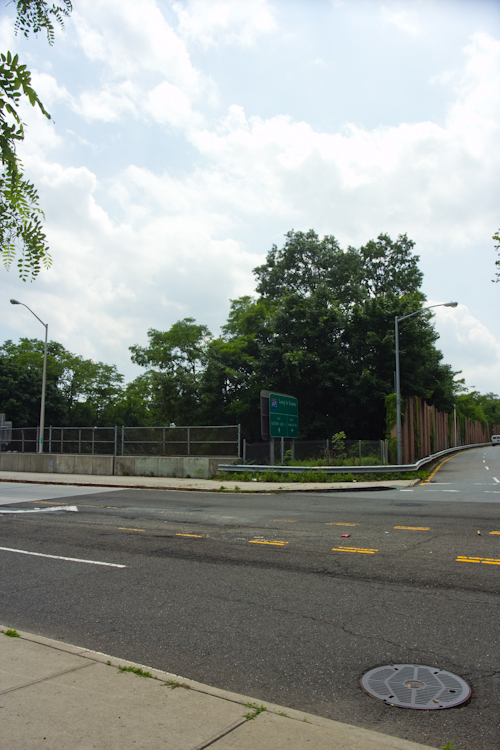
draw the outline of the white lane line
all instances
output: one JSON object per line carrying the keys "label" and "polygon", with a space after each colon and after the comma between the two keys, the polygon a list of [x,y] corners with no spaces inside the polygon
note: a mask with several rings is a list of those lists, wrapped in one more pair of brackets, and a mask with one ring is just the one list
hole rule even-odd
{"label": "white lane line", "polygon": [[51,512],[58,511],[67,511],[78,512],[78,506],[53,506],[48,508],[22,509],[11,509],[7,510],[7,509],[0,508],[0,514],[29,513]]}
{"label": "white lane line", "polygon": [[500,483],[500,480],[498,478],[494,477],[493,478],[496,483]]}
{"label": "white lane line", "polygon": [[35,556],[39,556],[47,558],[90,564],[113,567],[120,568],[124,568],[128,566],[124,565],[111,563],[81,559],[80,559],[33,552],[18,549],[10,548],[0,547],[0,550]]}
{"label": "white lane line", "polygon": [[489,467],[487,466],[484,467],[486,468],[484,469],[489,470]]}

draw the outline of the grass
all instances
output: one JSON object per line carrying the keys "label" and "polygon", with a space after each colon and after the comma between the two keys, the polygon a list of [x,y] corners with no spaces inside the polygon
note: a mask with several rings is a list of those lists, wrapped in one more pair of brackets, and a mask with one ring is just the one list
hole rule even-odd
{"label": "grass", "polygon": [[15,630],[10,628],[5,631],[3,631],[4,633],[4,635],[11,637],[20,637],[20,634]]}
{"label": "grass", "polygon": [[139,676],[148,678],[157,679],[151,673],[140,668],[139,667],[125,666],[118,665],[118,671],[122,673],[130,672]]}
{"label": "grass", "polygon": [[445,745],[441,747],[441,750],[459,750],[453,746],[451,742],[450,742]]}
{"label": "grass", "polygon": [[248,720],[252,720],[261,713],[266,711],[266,708],[264,706],[249,702],[245,704],[247,708],[251,709],[251,711],[243,715]]}
{"label": "grass", "polygon": [[[429,476],[429,472],[424,471],[412,472],[389,472],[381,474],[369,474],[355,475],[351,473],[337,474],[328,474],[320,469],[316,470],[309,469],[298,473],[274,472],[270,470],[263,472],[252,472],[236,473],[220,472],[211,478],[220,481],[252,481],[281,483],[285,482],[294,483],[302,483],[307,482],[320,483],[374,481],[407,480],[418,479],[424,480]],[[218,491],[227,491],[226,486],[222,485]]]}
{"label": "grass", "polygon": [[182,688],[187,690],[191,689],[189,685],[179,682],[175,680],[166,680],[165,685],[171,689]]}

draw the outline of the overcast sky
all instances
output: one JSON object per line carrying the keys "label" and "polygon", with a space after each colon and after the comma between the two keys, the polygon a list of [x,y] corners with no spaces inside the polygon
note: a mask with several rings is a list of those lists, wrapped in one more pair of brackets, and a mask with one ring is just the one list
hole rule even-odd
{"label": "overcast sky", "polygon": [[469,388],[500,393],[500,284],[493,284],[496,257],[492,236],[500,227],[500,7],[498,0],[386,0],[74,0],[74,12],[51,49],[42,35],[28,40],[14,36],[12,4],[3,9],[0,24],[0,50],[17,51],[33,73],[34,86],[54,119],[50,123],[28,105],[22,109],[29,128],[21,152],[27,174],[38,188],[54,265],[29,284],[2,269],[1,340],[43,336],[43,329],[27,310],[9,305],[10,296],[28,304],[49,326],[49,335],[74,353],[116,365],[129,381],[142,371],[130,362],[129,345],[146,343],[148,327],[166,330],[178,319],[191,316],[217,334],[228,314],[229,300],[254,291],[253,269],[290,228],[335,235],[343,247],[361,245],[385,231],[393,237],[406,232],[416,243],[428,304],[458,300],[458,309],[437,308],[435,320],[445,361],[464,375]]}

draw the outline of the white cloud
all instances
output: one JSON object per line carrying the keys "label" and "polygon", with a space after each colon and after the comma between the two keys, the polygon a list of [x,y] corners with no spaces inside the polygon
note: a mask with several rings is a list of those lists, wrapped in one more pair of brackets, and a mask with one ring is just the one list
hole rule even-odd
{"label": "white cloud", "polygon": [[445,353],[445,361],[450,363],[453,369],[462,370],[462,374],[466,379],[466,384],[469,389],[474,388],[482,392],[492,390],[492,385],[495,381],[491,374],[500,372],[500,342],[488,328],[474,316],[466,305],[460,304],[456,309],[436,308],[436,328],[440,336],[437,346]]}
{"label": "white cloud", "polygon": [[277,26],[270,7],[267,0],[185,0],[173,3],[173,7],[177,14],[179,21],[179,30],[182,36],[197,41],[206,47],[222,42],[228,44],[236,44],[244,46],[252,46],[261,35],[269,33],[275,30]]}
{"label": "white cloud", "polygon": [[389,8],[383,5],[381,10],[383,17],[386,22],[395,26],[405,32],[413,36],[419,36],[422,32],[421,28],[416,19],[416,13],[406,8],[402,9]]}

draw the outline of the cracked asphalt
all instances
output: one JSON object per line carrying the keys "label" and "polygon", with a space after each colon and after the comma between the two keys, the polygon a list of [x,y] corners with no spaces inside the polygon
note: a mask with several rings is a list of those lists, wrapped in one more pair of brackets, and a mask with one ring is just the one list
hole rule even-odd
{"label": "cracked asphalt", "polygon": [[[459,750],[495,750],[499,749],[500,661],[500,594],[500,448],[485,447],[458,455],[446,462],[429,483],[409,489],[373,492],[276,494],[256,495],[145,490],[117,490],[62,496],[8,505],[9,512],[60,506],[62,512],[10,513],[2,516],[1,547],[57,556],[51,558],[1,551],[3,574],[2,623],[176,673],[212,685],[437,747],[449,742]],[[438,667],[461,675],[473,688],[469,704],[447,710],[419,711],[391,707],[364,694],[358,680],[375,665],[413,663]],[[126,565],[122,569],[65,560],[56,557]],[[79,512],[64,512],[63,507],[76,505]]]}

